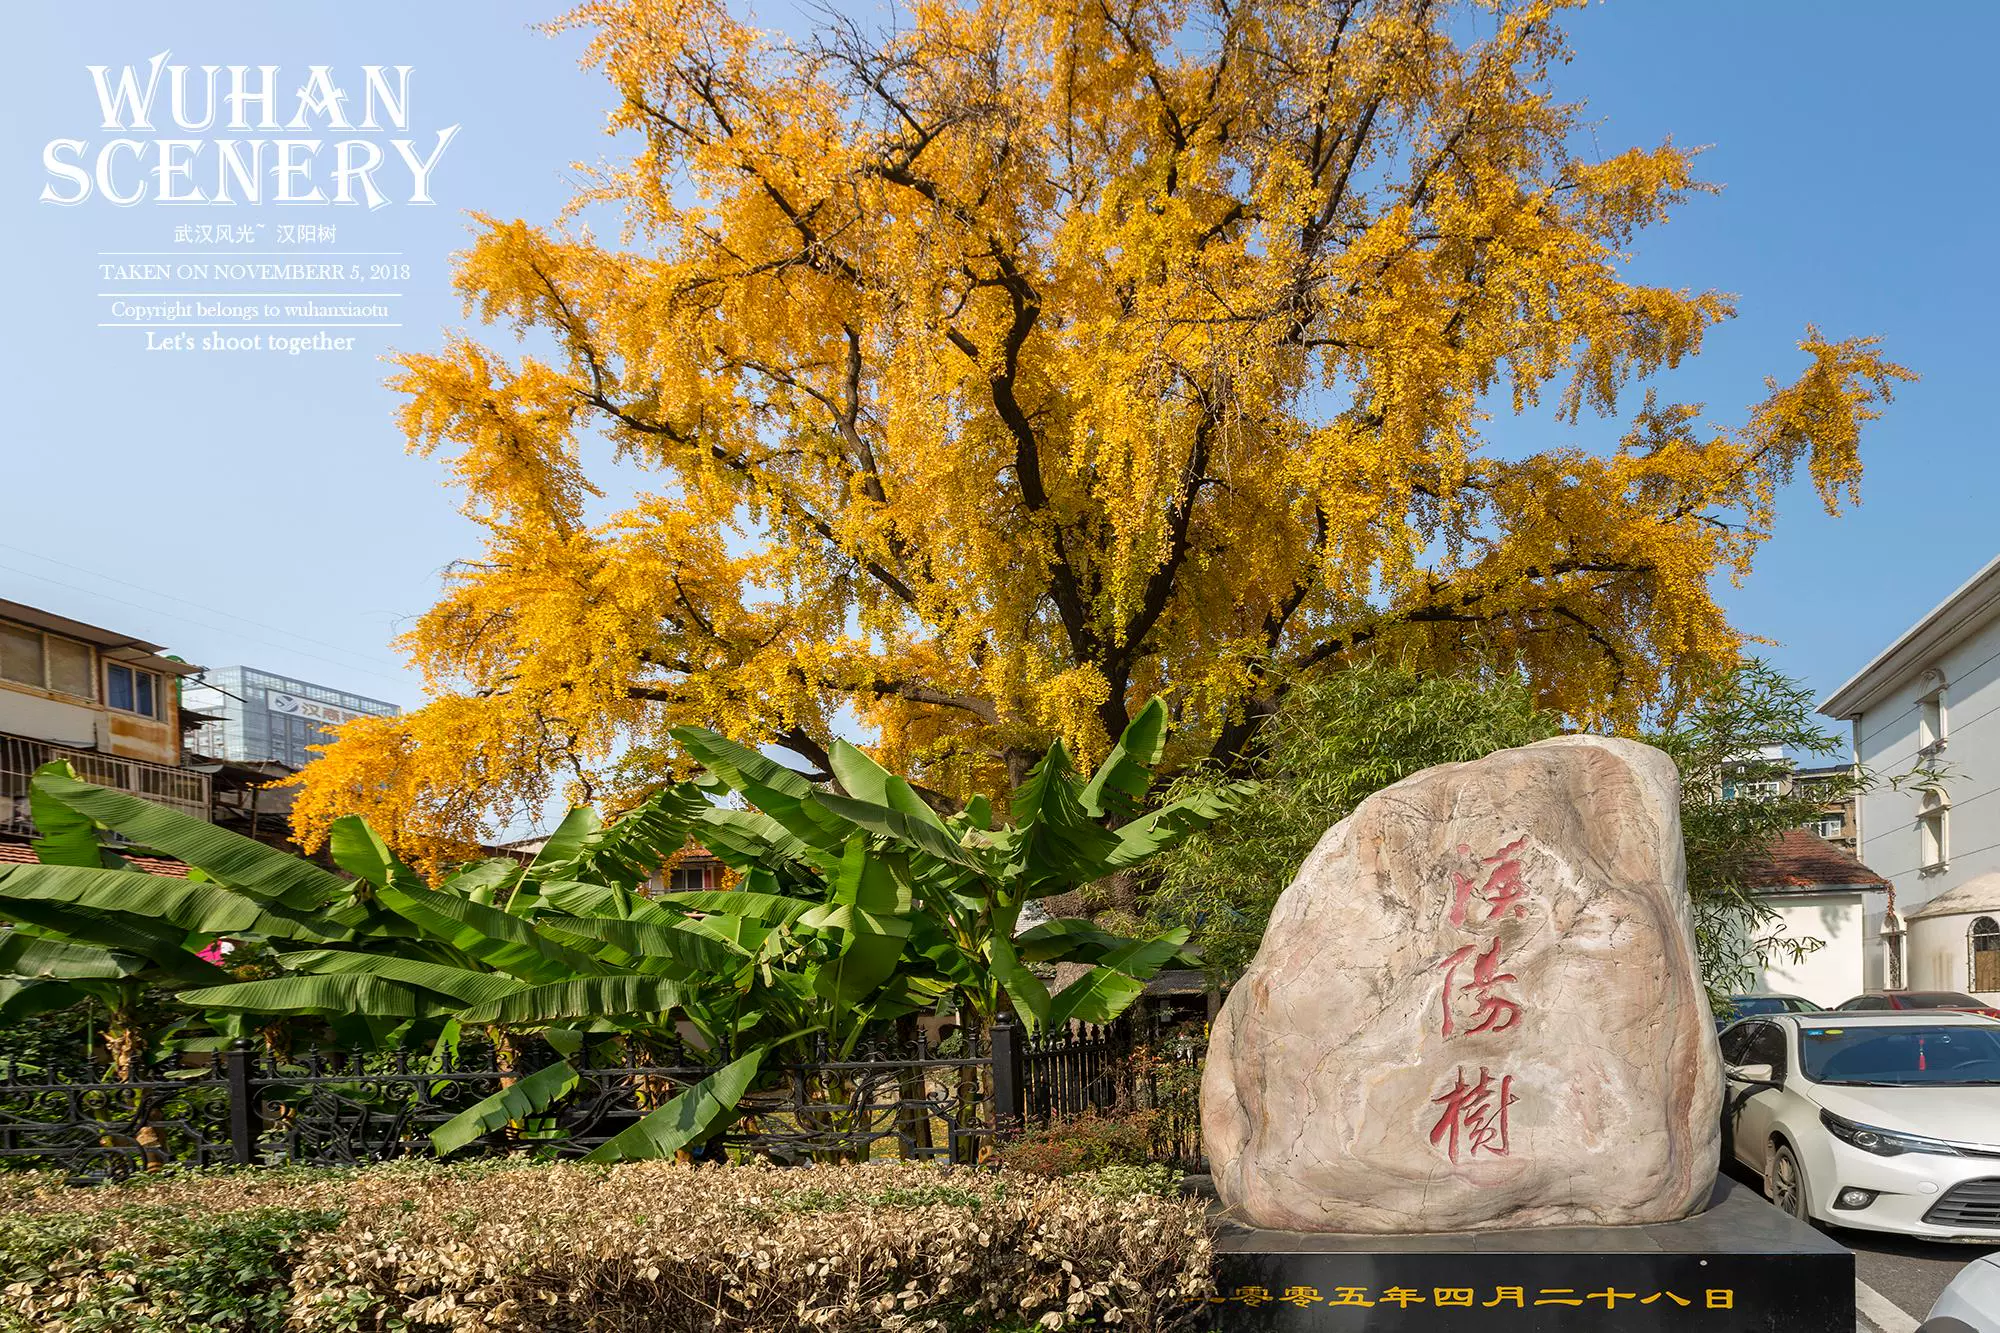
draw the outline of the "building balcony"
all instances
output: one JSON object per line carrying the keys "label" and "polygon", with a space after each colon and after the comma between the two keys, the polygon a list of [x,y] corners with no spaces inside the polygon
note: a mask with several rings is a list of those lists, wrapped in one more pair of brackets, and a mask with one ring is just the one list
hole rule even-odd
{"label": "building balcony", "polygon": [[147,799],[208,823],[210,819],[210,776],[192,770],[0,733],[0,834],[34,835],[29,795],[32,776],[41,766],[56,760],[66,760],[79,779]]}

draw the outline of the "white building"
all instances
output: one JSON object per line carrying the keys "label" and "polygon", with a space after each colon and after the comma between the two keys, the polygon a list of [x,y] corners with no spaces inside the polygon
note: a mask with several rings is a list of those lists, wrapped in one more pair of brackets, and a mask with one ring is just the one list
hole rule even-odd
{"label": "white building", "polygon": [[1773,931],[1790,941],[1817,941],[1817,947],[1795,958],[1783,949],[1770,950],[1753,981],[1753,990],[1801,996],[1823,1007],[1833,1007],[1866,989],[1880,988],[1883,980],[1874,974],[1881,959],[1870,928],[1879,930],[1890,885],[1843,848],[1806,829],[1791,829],[1780,835],[1767,851],[1744,869],[1744,882],[1776,916],[1758,934]]}
{"label": "white building", "polygon": [[2000,983],[1992,957],[2000,942],[2000,797],[2000,558],[1995,559],[1891,644],[1821,706],[1822,713],[1851,723],[1856,760],[1877,780],[1859,799],[1857,817],[1858,857],[1894,884],[1893,899],[1869,926],[1880,956],[1881,985],[1919,990],[1967,991],[2000,1002]]}

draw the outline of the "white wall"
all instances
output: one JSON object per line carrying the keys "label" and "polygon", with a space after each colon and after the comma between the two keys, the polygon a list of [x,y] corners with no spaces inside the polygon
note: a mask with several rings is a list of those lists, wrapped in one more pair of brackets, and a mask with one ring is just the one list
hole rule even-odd
{"label": "white wall", "polygon": [[[1947,915],[1910,922],[1906,953],[1910,989],[1967,992],[1971,978],[1970,961],[1970,926],[1979,916],[2000,916],[1992,911]],[[2000,1004],[2000,992],[1970,992],[1985,1000]]]}
{"label": "white wall", "polygon": [[36,740],[51,741],[81,749],[91,749],[99,743],[98,726],[100,711],[94,705],[66,702],[39,692],[0,687],[0,731]]}
{"label": "white wall", "polygon": [[[1859,857],[1867,866],[1895,884],[1897,908],[1905,917],[1924,903],[1982,873],[2000,870],[2000,616],[1981,624],[1940,657],[1913,670],[1894,692],[1854,720],[1856,758],[1880,781],[1859,799]],[[1921,672],[1935,666],[1945,677],[1945,744],[1936,761],[1948,771],[1945,787],[1951,803],[1947,821],[1947,867],[1941,872],[1922,872],[1917,792],[1891,789],[1886,780],[1913,768],[1919,747],[1919,699],[1931,688],[1921,683]]]}
{"label": "white wall", "polygon": [[1868,932],[1863,893],[1851,890],[1816,894],[1805,894],[1766,899],[1778,914],[1780,927],[1790,939],[1816,938],[1825,943],[1796,963],[1778,955],[1760,972],[1757,989],[1797,995],[1829,1008],[1868,988]]}

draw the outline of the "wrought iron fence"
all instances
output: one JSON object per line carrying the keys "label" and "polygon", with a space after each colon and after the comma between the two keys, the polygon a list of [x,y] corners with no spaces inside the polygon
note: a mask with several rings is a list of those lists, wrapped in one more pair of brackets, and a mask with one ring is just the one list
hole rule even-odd
{"label": "wrought iron fence", "polygon": [[[532,1069],[503,1069],[493,1057],[453,1062],[398,1053],[362,1055],[315,1052],[285,1059],[244,1047],[195,1067],[157,1069],[123,1082],[0,1066],[0,1166],[48,1168],[86,1179],[116,1178],[159,1167],[272,1164],[351,1165],[432,1154],[431,1131]],[[712,1154],[730,1147],[782,1162],[882,1157],[973,1163],[993,1140],[1087,1112],[1160,1104],[1158,1074],[1134,1063],[1135,1041],[1130,1026],[1075,1029],[1037,1039],[1002,1021],[985,1040],[963,1029],[941,1047],[925,1040],[877,1045],[838,1058],[821,1049],[811,1060],[767,1067],[764,1085],[744,1098],[737,1123],[705,1149]],[[695,1052],[674,1051],[661,1063],[602,1066],[578,1057],[579,1086],[544,1114],[520,1119],[487,1134],[467,1151],[575,1156],[588,1153],[715,1069]]]}
{"label": "wrought iron fence", "polygon": [[1199,1119],[1199,1090],[1207,1033],[1202,1029],[1121,1021],[1106,1027],[1077,1025],[1032,1042],[1006,1026],[995,1029],[994,1058],[999,1102],[1023,1128],[1043,1128],[1087,1112],[1147,1111],[1152,1158],[1192,1172],[1206,1169]]}

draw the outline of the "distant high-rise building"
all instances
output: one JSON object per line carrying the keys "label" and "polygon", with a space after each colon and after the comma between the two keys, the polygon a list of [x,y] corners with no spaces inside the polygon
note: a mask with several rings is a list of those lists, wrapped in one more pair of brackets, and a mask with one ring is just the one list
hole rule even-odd
{"label": "distant high-rise building", "polygon": [[331,742],[331,728],[361,716],[395,716],[401,711],[391,703],[241,665],[209,670],[199,679],[183,686],[182,707],[207,719],[187,734],[186,747],[190,754],[242,763],[275,762],[300,769],[314,757],[308,747]]}

